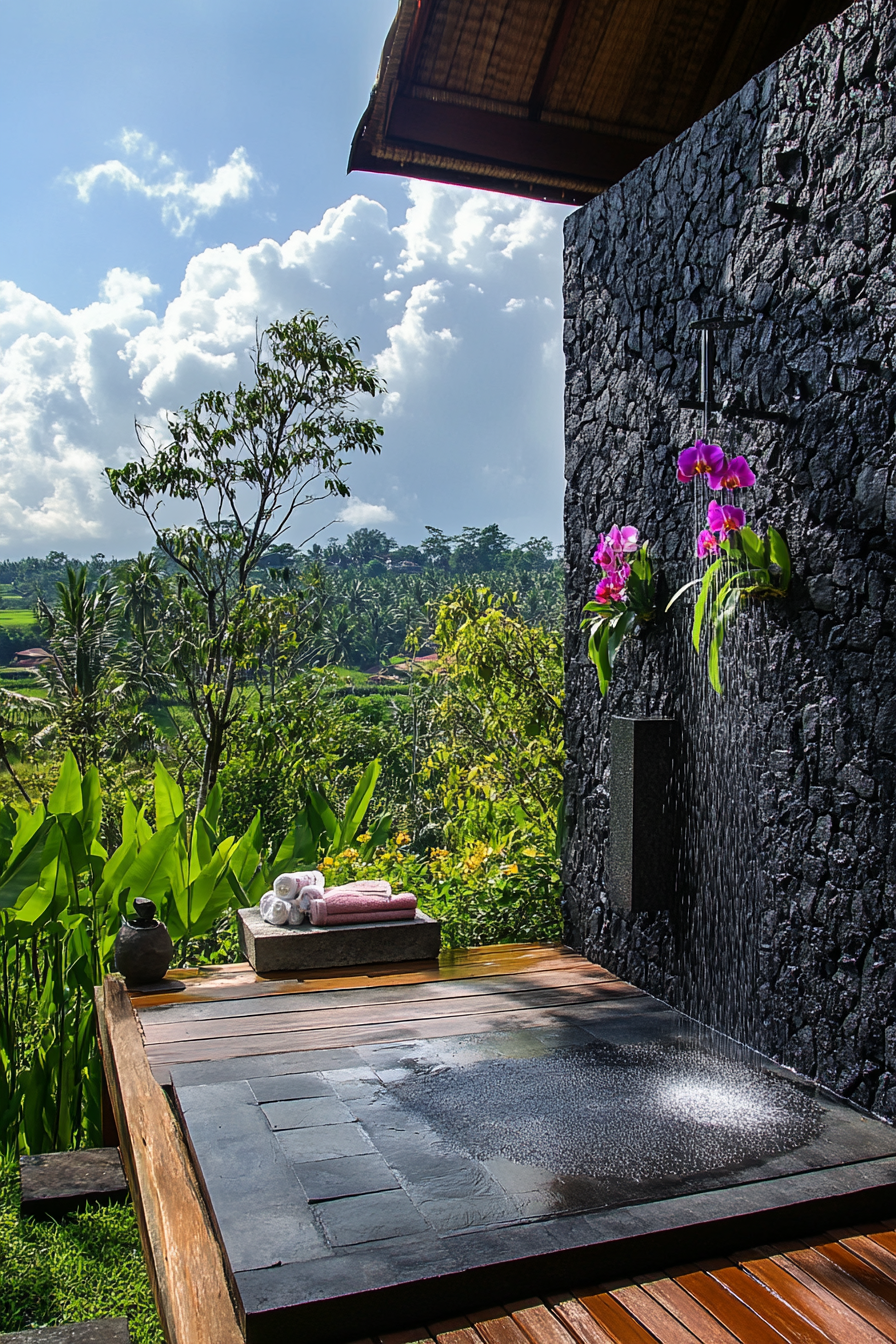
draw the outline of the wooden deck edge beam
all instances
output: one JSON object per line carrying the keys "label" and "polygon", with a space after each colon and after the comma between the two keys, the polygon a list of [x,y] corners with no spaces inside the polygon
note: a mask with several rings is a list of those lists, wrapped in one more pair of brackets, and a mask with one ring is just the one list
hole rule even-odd
{"label": "wooden deck edge beam", "polygon": [[197,1344],[204,1339],[219,1344],[245,1344],[228,1284],[224,1262],[180,1129],[165,1095],[152,1076],[135,1013],[123,983],[110,975],[96,991],[97,1013],[105,1074],[121,1143],[122,1159],[135,1208],[154,1297],[168,1344]]}

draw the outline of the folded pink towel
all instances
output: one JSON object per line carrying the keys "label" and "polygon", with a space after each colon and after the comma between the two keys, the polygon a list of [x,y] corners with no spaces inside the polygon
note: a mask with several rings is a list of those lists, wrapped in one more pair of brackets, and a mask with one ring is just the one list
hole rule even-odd
{"label": "folded pink towel", "polygon": [[311,924],[318,927],[326,927],[338,925],[360,924],[406,920],[413,920],[416,913],[416,907],[399,909],[384,909],[362,913],[332,913],[323,912],[320,916],[316,916],[312,905]]}
{"label": "folded pink towel", "polygon": [[379,918],[404,919],[412,918],[417,904],[416,897],[411,893],[406,892],[387,897],[349,892],[342,888],[325,892],[323,898],[312,898],[310,912],[311,923],[318,926],[338,922],[342,923],[361,922]]}
{"label": "folded pink towel", "polygon": [[392,894],[391,884],[385,880],[371,879],[367,880],[358,880],[325,890],[326,898],[337,895],[374,896],[382,898],[389,898]]}

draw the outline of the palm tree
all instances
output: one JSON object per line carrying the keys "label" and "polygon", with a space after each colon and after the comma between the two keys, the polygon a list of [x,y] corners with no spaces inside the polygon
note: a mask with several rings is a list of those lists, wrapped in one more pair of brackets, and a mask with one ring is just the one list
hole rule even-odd
{"label": "palm tree", "polygon": [[36,608],[46,630],[54,659],[37,674],[52,710],[54,726],[65,747],[71,749],[82,771],[98,760],[104,740],[116,755],[116,739],[123,736],[130,742],[146,737],[146,724],[140,725],[138,708],[143,689],[132,642],[123,636],[122,601],[104,574],[95,585],[88,584],[87,569],[67,566],[65,581],[56,583],[57,603],[53,607],[40,597]]}

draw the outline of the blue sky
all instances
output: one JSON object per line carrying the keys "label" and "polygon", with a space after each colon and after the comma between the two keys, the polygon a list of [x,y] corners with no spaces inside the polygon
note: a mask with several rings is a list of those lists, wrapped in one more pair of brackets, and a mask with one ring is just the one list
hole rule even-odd
{"label": "blue sky", "polygon": [[417,540],[426,522],[447,530],[498,521],[515,536],[560,535],[562,400],[560,267],[563,209],[482,193],[344,171],[351,137],[368,97],[394,0],[157,0],[142,2],[32,0],[5,8],[0,19],[0,95],[5,132],[0,142],[6,208],[0,217],[0,553],[14,555],[60,547],[74,554],[131,552],[146,540],[107,497],[101,470],[134,454],[133,418],[152,424],[210,386],[229,386],[246,371],[246,345],[253,325],[307,306],[330,315],[342,335],[355,334],[389,383],[389,396],[375,408],[385,428],[383,456],[352,471],[353,510],[332,529],[337,536],[362,522],[382,524],[400,540]]}

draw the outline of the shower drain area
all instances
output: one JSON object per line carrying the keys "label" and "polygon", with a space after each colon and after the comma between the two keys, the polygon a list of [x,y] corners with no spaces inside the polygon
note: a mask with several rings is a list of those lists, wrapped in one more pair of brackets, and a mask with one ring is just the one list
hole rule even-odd
{"label": "shower drain area", "polygon": [[526,1058],[487,1059],[464,1066],[408,1061],[411,1077],[390,1087],[391,1099],[408,1113],[409,1125],[422,1120],[443,1143],[511,1177],[513,1166],[541,1170],[549,1184],[558,1180],[558,1200],[568,1207],[595,1207],[656,1195],[666,1188],[702,1188],[706,1179],[725,1178],[806,1146],[825,1132],[825,1112],[816,1097],[786,1079],[679,1042],[621,1045],[596,1042],[575,1048],[552,1050]]}
{"label": "shower drain area", "polygon": [[[896,1193],[896,1132],[765,1061],[739,1057],[657,1001],[642,996],[619,1004],[554,1010],[555,1026],[315,1050],[171,1066],[173,1088],[199,1176],[223,1247],[249,1342],[279,1338],[278,1330],[300,1326],[333,1343],[368,1333],[370,1320],[403,1309],[449,1315],[457,1293],[525,1297],[532,1272],[545,1292],[550,1285],[632,1272],[638,1256],[663,1255],[666,1261],[718,1253],[723,1235],[737,1235],[731,1245],[766,1240],[789,1209],[825,1208],[820,1227],[880,1214]],[[734,1220],[749,1231],[724,1232]]]}

